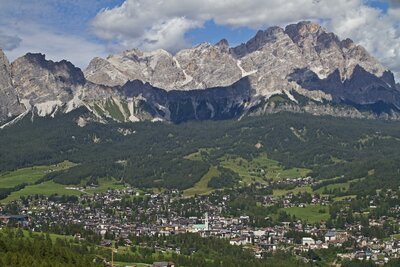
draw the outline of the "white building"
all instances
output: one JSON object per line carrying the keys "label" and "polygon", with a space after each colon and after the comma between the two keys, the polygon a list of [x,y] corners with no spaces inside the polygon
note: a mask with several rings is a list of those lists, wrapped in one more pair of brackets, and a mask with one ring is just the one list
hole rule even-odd
{"label": "white building", "polygon": [[303,237],[302,240],[302,245],[304,246],[308,246],[315,245],[315,240],[313,238],[309,237]]}

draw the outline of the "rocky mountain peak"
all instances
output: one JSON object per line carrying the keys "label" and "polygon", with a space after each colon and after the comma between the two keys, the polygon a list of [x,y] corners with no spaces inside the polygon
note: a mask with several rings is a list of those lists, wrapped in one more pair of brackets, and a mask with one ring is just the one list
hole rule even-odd
{"label": "rocky mountain peak", "polygon": [[[141,50],[137,48],[132,48],[134,49],[126,50],[122,53],[122,56],[127,57],[139,57],[143,56],[143,51],[141,51]],[[112,55],[111,55],[107,58],[111,58],[114,56]]]}
{"label": "rocky mountain peak", "polygon": [[360,66],[367,71],[381,77],[386,69],[360,46],[356,45],[349,39],[341,41],[334,33],[328,32],[318,24],[310,21],[303,21],[296,24],[288,25],[285,29],[276,26],[263,30],[258,31],[250,40],[236,47],[230,48],[227,40],[223,39],[214,45],[207,43],[202,43],[194,47],[181,50],[174,56],[163,50],[158,50],[151,52],[143,52],[137,49],[126,51],[119,55],[111,56],[104,60],[97,59],[93,60],[85,71],[85,77],[94,83],[111,86],[117,85],[121,86],[130,80],[138,79],[149,83],[154,86],[168,90],[177,89],[183,90],[192,89],[204,89],[217,86],[227,86],[246,76],[253,76],[252,85],[257,93],[268,96],[273,92],[287,92],[291,87],[288,78],[295,69],[308,69],[314,72],[319,78],[323,79],[338,70],[342,81],[350,78],[356,65]]}
{"label": "rocky mountain peak", "polygon": [[163,49],[158,49],[153,51],[147,52],[141,51],[140,49],[134,48],[136,49],[128,50],[124,51],[121,55],[111,56],[107,58],[112,60],[114,57],[126,58],[137,61],[147,61],[154,57],[166,57],[171,58],[172,56],[170,53]]}
{"label": "rocky mountain peak", "polygon": [[285,28],[285,32],[290,35],[288,36],[293,36],[306,37],[310,35],[317,35],[323,32],[326,32],[319,24],[314,22],[308,21],[300,21],[299,23],[287,25]]}
{"label": "rocky mountain peak", "polygon": [[11,71],[12,81],[20,99],[30,107],[32,107],[39,116],[43,116],[53,114],[72,100],[78,93],[85,84],[86,80],[81,70],[68,61],[64,60],[57,62],[51,60],[47,60],[43,54],[37,54],[29,53],[13,61],[11,65]]}
{"label": "rocky mountain peak", "polygon": [[[18,99],[30,110],[40,116],[54,115],[58,112],[68,112],[83,105],[95,116],[101,120],[112,117],[118,108],[117,121],[132,121],[158,119],[176,121],[180,121],[184,118],[229,118],[246,112],[261,103],[266,103],[271,96],[278,94],[291,101],[291,109],[299,110],[301,98],[305,98],[323,105],[337,102],[346,104],[367,105],[380,101],[400,109],[400,88],[395,83],[393,74],[384,67],[363,48],[349,39],[342,40],[316,23],[305,21],[282,28],[274,26],[257,32],[254,37],[239,46],[230,48],[227,40],[223,39],[215,44],[203,43],[191,48],[184,49],[173,55],[164,50],[144,51],[133,49],[105,58],[93,58],[84,73],[69,62],[64,60],[57,62],[49,60],[42,54],[29,53],[10,64],[4,54],[0,49],[0,122],[8,121],[17,116],[26,114]],[[192,110],[186,114],[186,106]]]}
{"label": "rocky mountain peak", "polygon": [[307,21],[303,21],[296,24],[291,24],[285,27],[285,33],[297,44],[302,47],[307,46],[316,46],[322,34],[322,38],[325,43],[336,37],[330,34],[327,34],[326,30],[322,28],[319,24],[313,22]]}
{"label": "rocky mountain peak", "polygon": [[214,45],[217,45],[215,46],[229,47],[229,43],[227,39],[224,38],[222,39]]}
{"label": "rocky mountain peak", "polygon": [[347,38],[341,41],[341,47],[345,49],[349,49],[353,47],[354,47],[354,43],[352,39],[348,38]]}
{"label": "rocky mountain peak", "polygon": [[5,88],[11,87],[11,85],[10,66],[9,62],[6,56],[3,51],[3,50],[0,49],[0,90],[1,90]]}
{"label": "rocky mountain peak", "polygon": [[19,58],[11,64],[16,67],[14,69],[22,67],[26,70],[31,69],[41,69],[52,74],[64,82],[67,82],[73,84],[84,84],[85,80],[83,73],[80,69],[76,67],[70,62],[66,60],[62,60],[58,62],[46,59],[44,54],[38,53],[28,53],[24,56]]}
{"label": "rocky mountain peak", "polygon": [[230,50],[229,43],[227,40],[228,39],[223,38],[225,39],[222,39],[214,45],[217,47],[220,47],[223,52],[228,53],[229,53]]}
{"label": "rocky mountain peak", "polygon": [[0,122],[8,120],[20,114],[25,110],[23,106],[19,101],[17,94],[13,86],[11,76],[11,67],[7,58],[3,51],[0,48]]}
{"label": "rocky mountain peak", "polygon": [[35,64],[37,64],[41,66],[45,67],[45,66],[50,64],[50,61],[47,61],[44,54],[40,53],[28,53],[21,57],[22,58]]}
{"label": "rocky mountain peak", "polygon": [[268,43],[276,42],[278,39],[283,38],[284,32],[282,28],[276,26],[272,27],[271,27],[266,30],[259,30],[254,37],[249,40],[249,41],[238,46],[232,49],[233,53],[238,57],[242,57],[258,50]]}

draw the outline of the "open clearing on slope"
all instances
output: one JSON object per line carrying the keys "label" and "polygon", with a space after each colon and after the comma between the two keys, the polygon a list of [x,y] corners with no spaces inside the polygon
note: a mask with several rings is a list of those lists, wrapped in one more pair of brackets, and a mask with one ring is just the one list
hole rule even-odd
{"label": "open clearing on slope", "polygon": [[22,230],[23,232],[24,237],[25,237],[29,238],[31,235],[36,236],[42,235],[46,235],[48,234],[53,243],[54,242],[58,239],[60,239],[70,241],[74,240],[74,237],[70,235],[63,235],[51,233],[37,232],[30,232],[27,230]]}
{"label": "open clearing on slope", "polygon": [[82,194],[91,194],[104,192],[110,189],[123,189],[125,186],[113,178],[98,178],[99,185],[95,188],[88,189],[83,191],[77,190],[79,186],[73,185],[64,185],[56,183],[53,181],[47,181],[39,184],[33,185],[29,185],[22,189],[18,191],[13,192],[6,198],[0,201],[0,203],[7,203],[18,199],[22,196],[27,197],[25,196],[40,195],[48,196],[56,194],[59,195],[74,196],[78,196]]}
{"label": "open clearing on slope", "polygon": [[109,178],[100,178],[98,179],[98,183],[99,183],[97,187],[92,189],[87,189],[84,191],[91,194],[95,193],[99,193],[104,192],[110,189],[114,189],[116,190],[123,189],[126,187],[122,183],[111,177],[107,177]]}
{"label": "open clearing on slope", "polygon": [[335,197],[332,199],[336,202],[347,200],[353,199],[357,197],[356,195],[344,195],[346,196]]}
{"label": "open clearing on slope", "polygon": [[276,196],[282,196],[286,195],[290,193],[292,193],[296,195],[299,193],[303,193],[306,192],[311,194],[313,192],[311,187],[309,186],[303,186],[301,187],[296,187],[292,189],[274,189],[273,191],[273,195]]}
{"label": "open clearing on slope", "polygon": [[247,160],[243,158],[237,156],[231,155],[227,155],[221,158],[220,161],[222,166],[231,170],[237,173],[242,177],[242,181],[247,184],[255,182],[264,183],[266,179],[280,180],[287,178],[293,178],[304,177],[311,171],[303,168],[297,168],[285,169],[281,166],[279,162],[274,160],[269,159],[266,154],[261,154],[261,155],[251,160]]}
{"label": "open clearing on slope", "polygon": [[52,165],[44,166],[36,166],[18,169],[17,170],[0,174],[0,188],[11,188],[23,183],[33,184],[34,183],[45,176],[48,173],[55,171],[64,170],[76,165],[77,164],[67,161],[65,161],[60,163]]}
{"label": "open clearing on slope", "polygon": [[48,181],[35,185],[31,185],[27,186],[19,191],[13,192],[5,199],[1,200],[1,203],[7,203],[11,201],[19,199],[22,196],[37,195],[35,194],[40,195],[49,196],[54,194],[63,195],[74,195],[78,196],[82,194],[83,192],[73,189],[66,189],[68,186],[56,183],[53,181]]}
{"label": "open clearing on slope", "polygon": [[316,205],[307,205],[309,206],[301,207],[294,207],[282,209],[284,211],[289,214],[289,215],[294,216],[299,219],[306,220],[311,223],[321,222],[319,221],[325,220],[325,221],[329,219],[329,214],[328,212],[329,208],[328,206]]}
{"label": "open clearing on slope", "polygon": [[202,148],[195,152],[190,154],[184,157],[185,159],[199,161],[204,161],[206,156],[213,152],[213,151],[219,149],[217,148]]}
{"label": "open clearing on slope", "polygon": [[[18,191],[12,192],[7,198],[0,200],[0,203],[7,203],[18,199],[22,196],[39,195],[49,196],[54,194],[63,195],[73,195],[78,196],[85,193],[91,194],[96,193],[104,192],[110,189],[123,189],[125,186],[114,178],[102,178],[98,179],[98,187],[81,191],[73,188],[80,187],[73,185],[64,185],[56,183],[53,181],[46,181],[39,184],[34,184],[48,173],[67,169],[76,165],[77,164],[67,161],[65,161],[57,164],[44,166],[36,166],[18,169],[14,171],[6,172],[0,174],[0,188],[11,188],[24,183],[28,184],[26,187]],[[83,187],[83,184],[79,185]]]}
{"label": "open clearing on slope", "polygon": [[334,190],[342,191],[344,192],[348,190],[350,185],[351,181],[348,181],[348,182],[333,184],[328,185],[320,188],[315,191],[315,193],[324,194],[324,192],[329,191],[336,191]]}
{"label": "open clearing on slope", "polygon": [[[237,173],[241,177],[241,181],[244,185],[256,182],[263,184],[265,184],[267,179],[278,180],[289,178],[294,178],[305,177],[310,171],[309,169],[301,168],[296,168],[286,169],[277,161],[269,159],[265,153],[264,153],[250,160],[248,160],[236,155],[226,155],[218,160],[220,165]],[[185,195],[190,195],[207,193],[212,190],[206,186],[211,177],[207,174],[193,187],[185,190]],[[198,151],[184,157],[186,159],[200,161],[205,161],[207,156],[211,154],[216,149],[210,148],[203,148]]]}
{"label": "open clearing on slope", "polygon": [[192,187],[188,189],[184,190],[184,195],[187,196],[192,196],[202,194],[206,194],[211,193],[214,189],[208,187],[208,183],[211,179],[212,177],[216,177],[220,175],[220,173],[216,167],[212,166],[211,166],[208,172]]}

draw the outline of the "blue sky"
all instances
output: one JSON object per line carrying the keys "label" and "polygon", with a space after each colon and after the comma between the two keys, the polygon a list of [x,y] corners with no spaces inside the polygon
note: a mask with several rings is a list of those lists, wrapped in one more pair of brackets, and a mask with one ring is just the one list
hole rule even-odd
{"label": "blue sky", "polygon": [[188,1],[165,0],[0,0],[0,45],[11,60],[28,52],[44,52],[48,58],[55,60],[66,59],[81,67],[85,67],[94,56],[104,57],[110,54],[137,47],[144,50],[149,50],[161,48],[171,52],[203,42],[215,43],[225,37],[233,47],[253,37],[257,30],[276,25],[282,26],[302,20],[312,20],[322,23],[327,29],[336,33],[342,38],[350,37],[364,46],[387,66],[396,72],[400,72],[400,33],[399,25],[400,15],[400,1],[366,0],[295,0],[282,2],[281,0],[234,0],[226,1],[196,0]]}

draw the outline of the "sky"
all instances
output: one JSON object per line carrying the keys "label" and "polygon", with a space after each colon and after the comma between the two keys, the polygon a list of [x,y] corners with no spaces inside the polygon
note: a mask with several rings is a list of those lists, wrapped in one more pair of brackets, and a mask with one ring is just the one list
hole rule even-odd
{"label": "sky", "polygon": [[225,37],[232,47],[250,39],[259,30],[278,25],[282,27],[303,20],[308,20],[320,23],[329,31],[335,32],[341,39],[350,38],[362,45],[375,56],[400,79],[400,0],[240,0],[27,0],[0,0],[0,47],[4,50],[10,61],[12,61],[28,52],[44,53],[48,59],[57,60],[65,59],[82,68],[86,67],[92,58],[97,56],[102,57],[129,49],[138,48],[147,51],[161,48],[173,53],[185,48],[204,42],[215,43]]}

